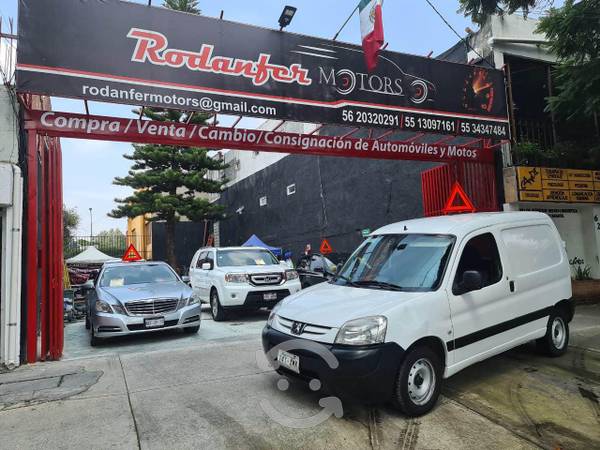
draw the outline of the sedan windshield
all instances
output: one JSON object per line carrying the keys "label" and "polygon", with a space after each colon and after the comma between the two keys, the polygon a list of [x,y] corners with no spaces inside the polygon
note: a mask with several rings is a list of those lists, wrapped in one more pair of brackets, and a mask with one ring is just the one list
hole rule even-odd
{"label": "sedan windshield", "polygon": [[224,267],[253,266],[280,264],[275,256],[269,251],[265,249],[242,249],[238,250],[217,250],[217,267]]}
{"label": "sedan windshield", "polygon": [[105,269],[102,275],[100,282],[100,287],[115,287],[139,284],[154,283],[161,283],[177,281],[178,279],[172,270],[167,266],[163,264],[154,264],[138,265],[110,267]]}
{"label": "sedan windshield", "polygon": [[394,235],[375,236],[368,239],[355,251],[334,280],[336,284],[370,288],[394,290],[421,291],[435,290],[441,281],[454,240],[451,236],[441,235],[402,234]]}

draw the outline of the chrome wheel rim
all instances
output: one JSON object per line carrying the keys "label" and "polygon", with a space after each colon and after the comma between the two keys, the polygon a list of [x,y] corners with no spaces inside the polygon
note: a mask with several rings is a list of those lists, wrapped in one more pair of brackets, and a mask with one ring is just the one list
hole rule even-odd
{"label": "chrome wheel rim", "polygon": [[566,339],[566,328],[563,319],[560,317],[555,317],[552,323],[551,330],[551,335],[553,344],[557,349],[561,349],[564,347]]}
{"label": "chrome wheel rim", "polygon": [[411,400],[415,405],[424,405],[432,398],[435,388],[436,382],[436,378],[434,369],[430,361],[424,358],[421,358],[414,363],[409,371],[408,380],[408,393]]}
{"label": "chrome wheel rim", "polygon": [[218,306],[216,297],[213,293],[211,304],[213,317],[216,317],[218,313]]}

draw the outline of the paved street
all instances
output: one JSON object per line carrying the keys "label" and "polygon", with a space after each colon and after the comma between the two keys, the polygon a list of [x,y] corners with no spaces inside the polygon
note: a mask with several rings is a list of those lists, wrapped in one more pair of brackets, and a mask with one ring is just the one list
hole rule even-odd
{"label": "paved street", "polygon": [[206,313],[197,337],[174,333],[120,340],[91,349],[82,322],[67,325],[64,361],[26,366],[11,373],[0,375],[0,430],[5,448],[288,448],[401,448],[405,449],[458,448],[599,448],[600,441],[600,305],[580,307],[572,327],[572,348],[564,357],[553,359],[539,357],[528,345],[469,368],[449,380],[436,410],[424,417],[409,420],[388,407],[374,408],[345,404],[343,418],[330,417],[314,427],[296,428],[283,425],[303,426],[324,413],[319,403],[321,395],[295,383],[285,386],[277,375],[258,366],[256,354],[260,355],[260,332],[267,314],[238,316],[232,322],[214,323]]}

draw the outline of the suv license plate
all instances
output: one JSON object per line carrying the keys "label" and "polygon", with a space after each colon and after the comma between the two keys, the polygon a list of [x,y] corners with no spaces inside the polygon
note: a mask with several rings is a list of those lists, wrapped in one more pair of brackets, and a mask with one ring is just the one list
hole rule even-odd
{"label": "suv license plate", "polygon": [[278,350],[277,359],[278,363],[285,368],[286,368],[299,374],[300,373],[299,368],[299,356],[280,350]]}
{"label": "suv license plate", "polygon": [[277,293],[265,293],[263,296],[264,300],[276,300],[277,298]]}
{"label": "suv license plate", "polygon": [[146,319],[145,322],[145,328],[152,328],[163,327],[164,325],[164,318],[160,318],[150,319]]}

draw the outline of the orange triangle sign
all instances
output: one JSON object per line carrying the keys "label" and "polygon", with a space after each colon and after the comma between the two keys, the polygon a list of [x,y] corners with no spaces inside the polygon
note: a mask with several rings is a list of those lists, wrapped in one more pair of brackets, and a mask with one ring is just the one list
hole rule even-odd
{"label": "orange triangle sign", "polygon": [[471,212],[475,212],[475,207],[462,187],[458,182],[455,182],[452,189],[451,193],[447,201],[443,210],[444,214]]}
{"label": "orange triangle sign", "polygon": [[332,248],[329,243],[326,239],[323,239],[323,240],[319,249],[321,254],[326,255],[331,253],[332,252]]}
{"label": "orange triangle sign", "polygon": [[142,258],[138,251],[136,249],[133,244],[130,244],[130,245],[123,255],[122,260],[128,262],[140,261]]}

